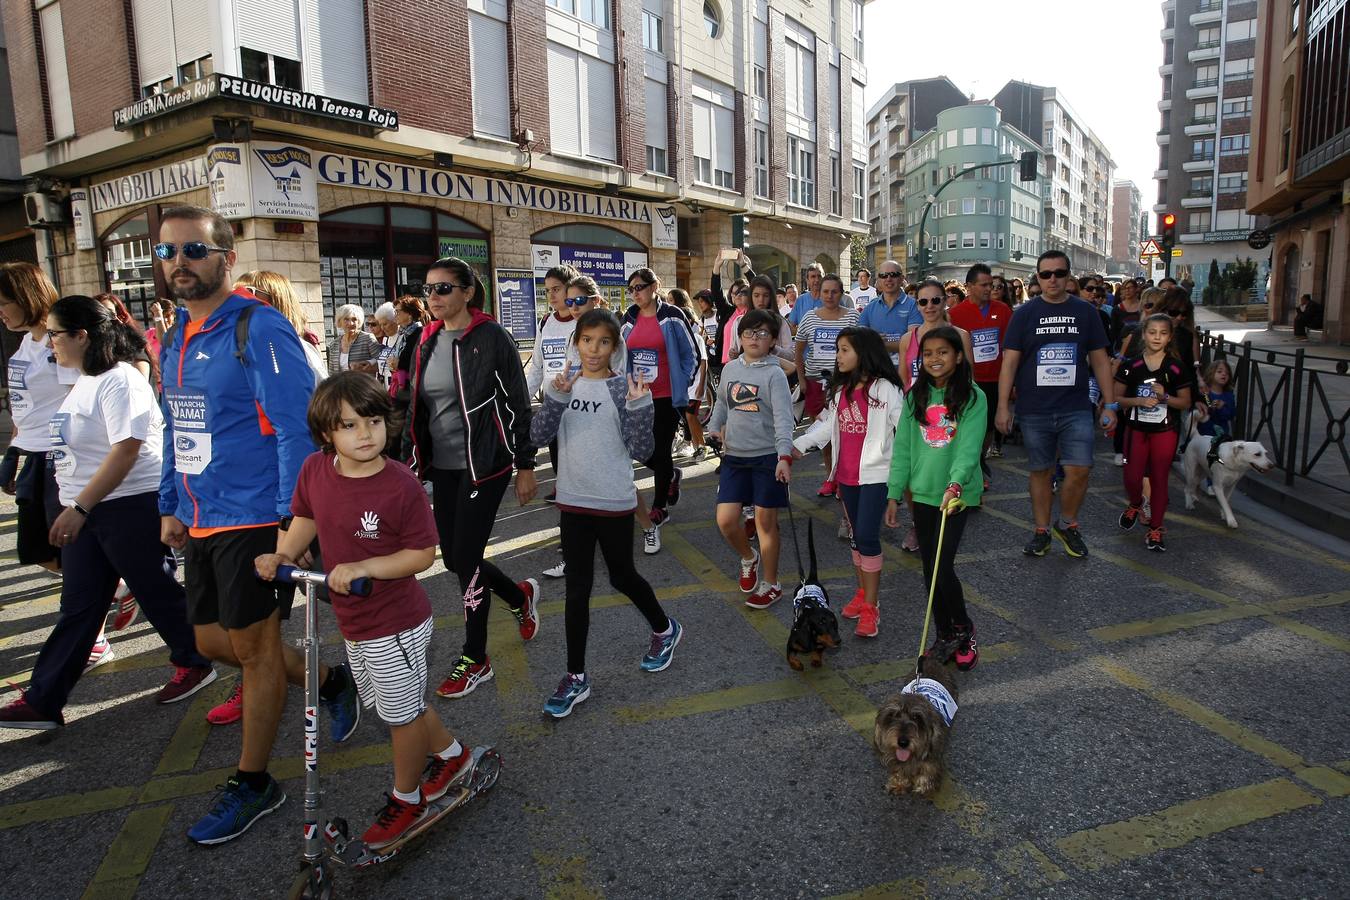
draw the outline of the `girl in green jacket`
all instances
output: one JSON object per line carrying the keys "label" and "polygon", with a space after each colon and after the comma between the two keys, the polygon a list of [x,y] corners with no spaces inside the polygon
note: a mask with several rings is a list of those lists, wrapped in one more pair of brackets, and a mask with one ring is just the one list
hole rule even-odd
{"label": "girl in green jacket", "polygon": [[[986,427],[986,399],[975,385],[959,331],[944,325],[925,333],[920,346],[920,368],[907,397],[895,436],[888,487],[887,526],[898,527],[898,507],[907,488],[912,495],[925,584],[929,584],[937,570],[937,587],[932,605],[937,638],[926,654],[941,665],[954,658],[959,670],[973,669],[978,660],[974,626],[967,612],[962,587],[952,565],[968,518],[964,507],[978,506],[983,487],[980,459]],[[940,559],[936,553],[942,515],[947,517]]]}

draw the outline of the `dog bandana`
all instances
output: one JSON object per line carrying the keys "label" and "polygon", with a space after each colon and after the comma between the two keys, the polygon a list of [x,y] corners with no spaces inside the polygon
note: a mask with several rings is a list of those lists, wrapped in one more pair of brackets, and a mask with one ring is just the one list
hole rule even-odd
{"label": "dog bandana", "polygon": [[924,697],[944,719],[946,725],[950,727],[957,710],[957,703],[945,687],[938,681],[926,678],[918,678],[905,686],[902,690],[901,694],[918,694]]}
{"label": "dog bandana", "polygon": [[804,607],[812,606],[827,610],[829,606],[827,598],[822,588],[815,584],[808,583],[800,586],[793,598],[794,615],[799,615]]}

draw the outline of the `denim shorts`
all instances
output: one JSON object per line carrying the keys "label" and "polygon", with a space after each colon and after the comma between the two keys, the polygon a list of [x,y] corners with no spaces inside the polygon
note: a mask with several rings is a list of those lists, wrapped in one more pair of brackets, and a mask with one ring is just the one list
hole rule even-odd
{"label": "denim shorts", "polygon": [[1067,466],[1092,467],[1095,440],[1093,411],[1081,410],[1016,415],[1017,422],[1020,428],[1029,468],[1037,472],[1051,469],[1058,463]]}

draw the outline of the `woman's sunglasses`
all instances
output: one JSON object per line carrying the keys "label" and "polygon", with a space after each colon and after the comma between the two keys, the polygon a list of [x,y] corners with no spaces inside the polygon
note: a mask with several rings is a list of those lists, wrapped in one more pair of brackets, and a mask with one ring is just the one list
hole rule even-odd
{"label": "woman's sunglasses", "polygon": [[450,294],[456,289],[469,290],[466,286],[460,285],[450,282],[440,282],[424,284],[422,288],[423,295],[429,297],[434,293],[439,296],[445,296]]}
{"label": "woman's sunglasses", "polygon": [[189,260],[198,261],[205,259],[212,252],[229,253],[229,249],[212,246],[200,241],[194,241],[179,245],[171,242],[161,242],[153,245],[152,251],[159,260],[168,261],[176,259],[181,249],[182,255]]}
{"label": "woman's sunglasses", "polygon": [[565,306],[570,307],[585,305],[593,300],[599,299],[598,296],[581,296],[583,297],[567,298],[564,301]]}
{"label": "woman's sunglasses", "polygon": [[931,305],[940,305],[944,302],[944,298],[940,297],[934,298],[917,298],[915,302],[917,306],[924,307]]}

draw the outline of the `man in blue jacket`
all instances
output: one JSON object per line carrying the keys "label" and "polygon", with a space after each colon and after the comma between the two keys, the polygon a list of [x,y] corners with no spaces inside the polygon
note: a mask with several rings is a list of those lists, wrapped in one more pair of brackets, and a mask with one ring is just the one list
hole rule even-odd
{"label": "man in blue jacket", "polygon": [[[242,670],[243,743],[237,773],[228,779],[212,809],[187,832],[199,844],[223,843],[243,833],[256,819],[277,809],[287,798],[266,769],[286,695],[286,682],[304,684],[304,657],[281,642],[280,620],[288,616],[294,588],[256,579],[252,562],[259,554],[275,552],[280,532],[289,525],[291,496],[303,460],[314,451],[305,417],[314,380],[298,337],[285,316],[255,298],[231,292],[231,270],[236,260],[231,225],[215,212],[197,207],[175,207],[161,214],[160,241],[153,248],[171,292],[179,302],[178,327],[165,337],[161,360],[166,446],[160,491],[163,542],[185,551],[188,613],[201,654]],[[346,740],[360,719],[355,687],[345,665],[322,671],[321,697],[329,704],[335,740]]]}

